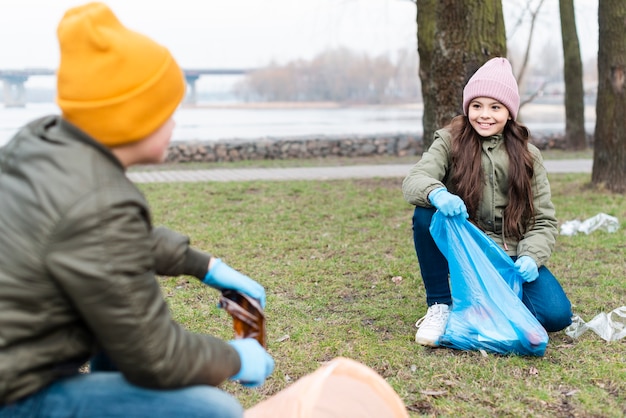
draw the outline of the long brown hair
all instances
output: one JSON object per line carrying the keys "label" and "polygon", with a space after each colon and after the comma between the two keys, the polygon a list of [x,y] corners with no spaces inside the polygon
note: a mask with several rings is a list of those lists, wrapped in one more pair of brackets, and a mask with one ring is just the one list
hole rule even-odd
{"label": "long brown hair", "polygon": [[[526,127],[510,119],[505,126],[503,133],[505,146],[509,159],[508,182],[508,203],[504,210],[503,219],[503,231],[505,236],[521,239],[528,228],[534,221],[533,189],[532,184],[534,174],[532,153],[528,150],[529,131]],[[463,199],[467,207],[470,219],[476,219],[483,189],[483,169],[481,163],[482,138],[472,127],[467,116],[460,115],[454,118],[448,126],[452,136],[451,165],[452,163],[451,190]]]}

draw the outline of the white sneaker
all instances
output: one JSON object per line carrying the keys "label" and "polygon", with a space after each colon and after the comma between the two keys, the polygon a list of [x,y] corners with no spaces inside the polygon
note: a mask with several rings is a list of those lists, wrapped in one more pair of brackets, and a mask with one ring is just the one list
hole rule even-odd
{"label": "white sneaker", "polygon": [[439,338],[443,335],[448,319],[450,311],[448,304],[434,304],[428,308],[426,315],[415,323],[418,330],[415,336],[415,341],[422,345],[436,347],[439,345]]}

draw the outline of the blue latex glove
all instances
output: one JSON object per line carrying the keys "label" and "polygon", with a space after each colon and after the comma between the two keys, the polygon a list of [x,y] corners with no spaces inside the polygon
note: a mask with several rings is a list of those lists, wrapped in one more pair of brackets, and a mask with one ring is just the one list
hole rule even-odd
{"label": "blue latex glove", "polygon": [[432,205],[444,215],[450,217],[460,215],[467,219],[468,215],[465,204],[462,199],[458,196],[448,192],[446,188],[442,187],[435,190],[428,194],[428,198]]}
{"label": "blue latex glove", "polygon": [[258,283],[247,276],[235,270],[219,259],[216,258],[213,265],[204,278],[203,283],[220,290],[229,289],[238,291],[251,297],[258,300],[262,307],[265,308],[266,298],[265,289]]}
{"label": "blue latex glove", "polygon": [[521,256],[514,262],[515,266],[525,282],[531,282],[535,280],[539,275],[538,271],[538,267],[535,261],[529,256]]}
{"label": "blue latex glove", "polygon": [[241,365],[239,372],[230,378],[230,380],[239,381],[243,386],[250,387],[257,387],[262,385],[267,377],[271,374],[274,368],[274,360],[259,343],[256,339],[249,338],[228,341],[239,354]]}

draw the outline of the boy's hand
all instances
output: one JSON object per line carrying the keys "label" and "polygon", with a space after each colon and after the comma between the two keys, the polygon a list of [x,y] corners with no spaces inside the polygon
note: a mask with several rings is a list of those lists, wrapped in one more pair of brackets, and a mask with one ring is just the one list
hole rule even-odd
{"label": "boy's hand", "polygon": [[204,283],[219,290],[229,289],[238,291],[251,297],[258,300],[262,308],[265,308],[266,298],[265,289],[258,283],[247,276],[235,270],[219,259],[214,259],[211,267],[203,280]]}
{"label": "boy's hand", "polygon": [[257,387],[262,385],[266,379],[272,372],[274,368],[274,360],[256,340],[251,338],[230,340],[229,342],[236,350],[240,357],[241,366],[239,372],[229,379],[239,381],[243,386],[250,387]]}

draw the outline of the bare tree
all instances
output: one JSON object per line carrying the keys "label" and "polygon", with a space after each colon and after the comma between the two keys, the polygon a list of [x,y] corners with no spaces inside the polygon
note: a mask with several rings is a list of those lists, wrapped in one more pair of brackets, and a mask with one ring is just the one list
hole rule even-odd
{"label": "bare tree", "polygon": [[539,12],[543,4],[544,0],[540,0],[536,8],[531,9],[529,2],[526,6],[531,18],[530,22],[530,26],[527,44],[523,59],[521,65],[519,69],[516,77],[518,84],[522,84],[525,75],[529,60],[532,41],[533,36],[536,23]]}
{"label": "bare tree", "polygon": [[626,38],[624,34],[626,29],[626,2],[622,0],[600,0],[598,12],[599,32],[598,67],[598,88],[596,108],[596,124],[594,138],[594,152],[592,176],[592,184],[597,185],[604,185],[608,190],[619,193],[626,193]]}
{"label": "bare tree", "polygon": [[[243,82],[237,85],[235,92],[238,96],[270,101],[332,101],[346,103],[385,103],[402,100],[415,100],[417,92],[417,80],[413,74],[413,85],[399,78],[405,71],[398,66],[405,65],[413,68],[417,65],[406,59],[395,65],[385,56],[371,57],[363,53],[357,53],[346,48],[340,48],[320,53],[310,61],[298,60],[282,65],[271,64],[248,75]],[[404,91],[400,91],[399,86],[407,87]],[[413,93],[413,97],[407,98],[407,93]]]}
{"label": "bare tree", "polygon": [[584,105],[583,72],[579,42],[576,27],[574,7],[574,0],[559,0],[562,39],[564,59],[565,101],[566,124],[565,137],[568,148],[580,150],[586,148],[586,136],[584,124]]}
{"label": "bare tree", "polygon": [[407,101],[414,102],[421,97],[421,87],[419,82],[418,71],[419,65],[417,55],[413,49],[405,48],[398,51],[397,60],[394,77],[393,90],[390,96],[396,98],[400,101]]}
{"label": "bare tree", "polygon": [[[524,79],[527,74],[534,32],[537,25],[537,21],[540,15],[540,10],[545,0],[540,0],[536,6],[532,8],[532,1],[528,0],[520,13],[516,22],[513,26],[510,36],[512,37],[515,32],[520,28],[526,25],[526,14],[530,17],[528,37],[526,41],[526,46],[519,66],[511,59],[514,68],[517,68],[516,78],[521,91],[524,84]],[[526,105],[542,94],[547,81],[545,81],[528,95],[522,98],[520,105],[520,111]]]}
{"label": "bare tree", "polygon": [[469,77],[487,60],[496,56],[506,56],[506,38],[501,0],[417,0],[418,46],[420,61],[419,73],[421,78],[424,103],[423,137],[424,149],[428,148],[433,140],[433,134],[435,130],[445,125],[456,115],[462,112],[462,90]]}

